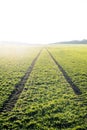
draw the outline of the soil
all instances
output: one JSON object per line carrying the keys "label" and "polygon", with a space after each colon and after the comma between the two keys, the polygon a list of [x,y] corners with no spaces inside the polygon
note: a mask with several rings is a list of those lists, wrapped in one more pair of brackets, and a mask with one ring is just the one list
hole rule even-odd
{"label": "soil", "polygon": [[78,87],[76,86],[68,75],[67,73],[63,68],[53,56],[50,51],[49,52],[47,48],[47,50],[48,52],[51,57],[60,70],[68,83],[69,83],[73,90],[76,95],[78,95],[82,94],[82,93]]}
{"label": "soil", "polygon": [[3,104],[2,109],[1,107],[0,112],[4,112],[11,111],[14,107],[16,103],[19,98],[19,97],[22,92],[24,88],[25,84],[27,81],[30,75],[37,60],[42,50],[41,50],[34,59],[28,69],[25,74],[21,79],[19,83],[14,87],[14,89],[8,98]]}

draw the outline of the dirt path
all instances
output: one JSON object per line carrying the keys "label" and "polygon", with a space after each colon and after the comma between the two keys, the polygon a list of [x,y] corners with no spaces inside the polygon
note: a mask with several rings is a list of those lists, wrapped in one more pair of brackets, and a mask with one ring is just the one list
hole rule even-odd
{"label": "dirt path", "polygon": [[66,72],[62,67],[56,60],[53,56],[50,51],[47,50],[49,49],[46,49],[49,54],[53,60],[60,70],[68,83],[69,83],[73,90],[76,95],[78,95],[82,94],[82,93],[78,87],[73,83],[71,79]]}
{"label": "dirt path", "polygon": [[15,86],[15,88],[10,95],[8,99],[9,100],[6,100],[3,104],[2,109],[1,107],[0,112],[4,112],[11,111],[14,107],[20,95],[21,94],[26,82],[30,75],[30,73],[31,73],[34,66],[36,62],[36,61],[38,58],[41,52],[41,50],[34,59],[28,69],[24,76],[22,77],[20,82]]}

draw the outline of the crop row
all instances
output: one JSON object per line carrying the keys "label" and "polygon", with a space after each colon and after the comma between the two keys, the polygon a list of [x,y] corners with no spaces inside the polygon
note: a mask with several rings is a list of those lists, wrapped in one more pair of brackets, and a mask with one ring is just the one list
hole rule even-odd
{"label": "crop row", "polygon": [[3,104],[9,97],[9,96],[14,89],[16,84],[19,82],[24,75],[31,63],[34,58],[38,52],[39,50],[39,48],[37,49],[33,47],[24,48],[24,46],[22,49],[21,45],[18,49],[18,47],[14,48],[15,47],[6,48],[5,50],[5,47],[0,48],[1,49],[0,52],[0,108],[1,108]]}
{"label": "crop row", "polygon": [[66,46],[60,46],[48,47],[50,52],[52,53],[55,58],[59,63],[66,71],[71,78],[72,80],[86,96],[87,93],[87,69],[86,64],[87,66],[87,46],[85,45],[79,45],[81,46],[77,45],[79,46],[75,45],[70,46],[64,45]]}
{"label": "crop row", "polygon": [[70,86],[65,79],[62,73],[52,59],[46,50],[43,50],[35,65],[31,74],[21,94],[19,99],[16,104],[14,108],[11,112],[3,113],[0,116],[0,123],[1,121],[0,129],[10,129],[19,130],[17,129],[26,130],[26,129],[33,130],[55,130],[59,129],[66,130],[71,130],[83,129],[83,130],[87,129],[87,113],[86,115],[87,108],[83,105],[83,101],[79,101],[80,97],[80,96],[75,95],[75,94]]}

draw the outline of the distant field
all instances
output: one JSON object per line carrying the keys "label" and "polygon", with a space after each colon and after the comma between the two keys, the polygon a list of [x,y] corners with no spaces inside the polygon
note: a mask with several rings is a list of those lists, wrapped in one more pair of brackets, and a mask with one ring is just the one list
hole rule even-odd
{"label": "distant field", "polygon": [[36,46],[0,46],[0,129],[3,130],[87,130],[87,45],[51,45],[43,47],[41,46],[34,47]]}

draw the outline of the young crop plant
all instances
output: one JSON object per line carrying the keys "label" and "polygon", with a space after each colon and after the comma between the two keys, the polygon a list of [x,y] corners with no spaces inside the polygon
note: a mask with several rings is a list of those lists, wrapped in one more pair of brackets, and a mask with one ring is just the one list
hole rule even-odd
{"label": "young crop plant", "polygon": [[36,49],[35,47],[21,47],[23,46],[17,47],[15,50],[14,46],[11,47],[6,49],[5,47],[0,48],[0,109],[1,109],[5,101],[7,101],[10,95],[15,88],[15,86],[19,83],[21,79],[25,74],[33,59],[36,55],[39,52],[40,48]]}
{"label": "young crop plant", "polygon": [[50,52],[52,53],[55,58],[64,69],[72,79],[72,80],[83,92],[83,93],[87,92],[85,91],[87,84],[87,68],[86,70],[87,66],[86,68],[87,62],[87,46],[85,45],[69,45],[71,46],[65,45],[61,45],[63,46],[58,46],[48,47]]}
{"label": "young crop plant", "polygon": [[40,55],[37,60],[35,65],[29,77],[21,94],[15,106],[11,112],[2,113],[0,116],[0,120],[1,126],[0,124],[1,129],[15,129],[13,130],[21,129],[28,130],[26,129],[33,130],[60,130],[58,129],[67,130],[73,130],[82,129],[86,130],[87,128],[87,116],[86,111],[87,113],[87,108],[83,105],[83,101],[79,100],[81,97],[81,95],[76,95],[73,91],[71,87],[64,77],[62,73],[49,54],[46,49],[43,49],[42,53]]}

